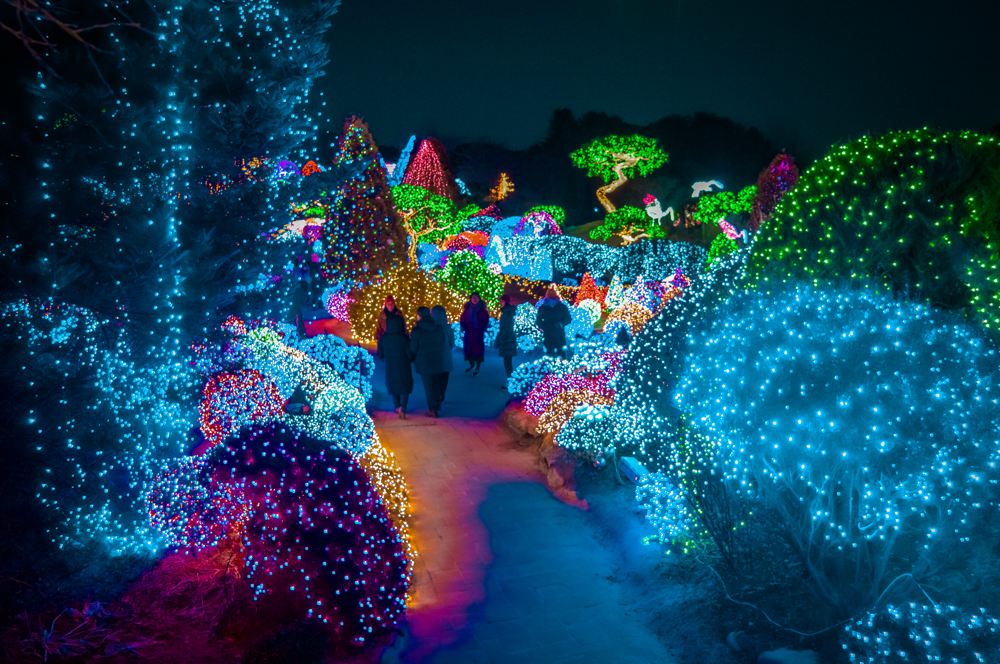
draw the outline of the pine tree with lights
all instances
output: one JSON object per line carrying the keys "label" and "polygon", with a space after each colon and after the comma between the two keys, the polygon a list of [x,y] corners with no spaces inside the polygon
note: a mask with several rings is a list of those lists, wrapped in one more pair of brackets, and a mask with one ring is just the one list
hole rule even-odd
{"label": "pine tree with lights", "polygon": [[341,186],[324,227],[323,237],[324,253],[322,268],[324,277],[333,281],[358,285],[369,284],[381,278],[386,271],[405,256],[405,237],[396,214],[388,181],[377,147],[365,122],[356,116],[346,119],[338,148],[336,165],[342,168],[351,168],[358,174]]}
{"label": "pine tree with lights", "polygon": [[580,285],[575,298],[574,304],[578,305],[582,302],[589,299],[595,301],[602,306],[604,305],[605,293],[603,289],[597,286],[595,281],[589,272],[585,272],[581,280]]}
{"label": "pine tree with lights", "polygon": [[422,187],[432,193],[446,198],[450,200],[456,200],[458,193],[454,178],[447,165],[446,154],[443,146],[437,139],[429,138],[421,140],[417,151],[408,163],[403,183]]}

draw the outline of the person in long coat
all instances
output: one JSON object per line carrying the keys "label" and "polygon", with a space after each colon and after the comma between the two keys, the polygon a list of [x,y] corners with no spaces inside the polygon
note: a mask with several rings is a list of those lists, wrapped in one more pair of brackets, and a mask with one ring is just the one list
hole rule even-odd
{"label": "person in long coat", "polygon": [[387,326],[387,321],[390,316],[396,316],[403,320],[405,329],[405,321],[401,311],[397,308],[394,296],[388,295],[385,299],[383,309],[380,313],[377,320],[375,334],[376,344],[384,333]]}
{"label": "person in long coat", "polygon": [[468,301],[465,305],[460,320],[460,325],[463,332],[463,342],[464,356],[469,365],[466,371],[472,371],[474,375],[478,375],[485,356],[485,335],[489,321],[489,314],[478,293],[472,293]]}
{"label": "person in long coat", "polygon": [[499,354],[503,359],[506,376],[511,377],[513,370],[513,358],[517,353],[517,340],[515,330],[516,307],[511,302],[509,295],[503,295],[501,299],[501,307],[498,334],[494,342]]}
{"label": "person in long coat", "polygon": [[418,321],[411,332],[410,343],[410,351],[414,361],[414,366],[422,381],[431,417],[438,417],[440,410],[440,376],[444,371],[444,349],[447,343],[445,330],[432,318],[428,307],[420,307],[417,313]]}
{"label": "person in long coat", "polygon": [[536,323],[542,332],[546,355],[566,357],[566,341],[565,328],[571,321],[571,315],[568,308],[555,288],[550,286],[545,297],[540,301],[536,318]]}
{"label": "person in long coat", "polygon": [[377,356],[385,362],[385,384],[388,393],[392,396],[395,410],[401,419],[406,419],[406,412],[409,396],[413,389],[413,377],[411,364],[410,341],[405,329],[405,324],[402,316],[391,315],[387,318],[385,331],[378,340],[377,349]]}
{"label": "person in long coat", "polygon": [[444,370],[438,378],[438,382],[440,389],[440,403],[443,404],[451,372],[454,365],[452,351],[455,345],[455,336],[454,331],[448,321],[446,309],[441,305],[436,305],[431,310],[431,315],[438,324],[445,330],[446,344],[444,351]]}

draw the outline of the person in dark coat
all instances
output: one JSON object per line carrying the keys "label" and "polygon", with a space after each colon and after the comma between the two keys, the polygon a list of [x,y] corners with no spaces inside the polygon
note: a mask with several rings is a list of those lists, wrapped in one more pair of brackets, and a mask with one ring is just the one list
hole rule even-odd
{"label": "person in dark coat", "polygon": [[501,309],[499,323],[499,331],[494,342],[499,354],[503,359],[506,376],[511,377],[513,370],[513,358],[517,352],[517,340],[515,330],[516,307],[512,304],[509,295],[503,295],[501,299]]}
{"label": "person in dark coat", "polygon": [[460,324],[463,334],[464,358],[470,364],[466,371],[472,371],[474,375],[478,375],[485,355],[485,335],[489,321],[489,314],[484,304],[477,293],[472,293],[468,301],[465,305],[460,320]]}
{"label": "person in dark coat", "polygon": [[385,382],[387,391],[392,395],[395,409],[401,420],[406,418],[406,410],[409,396],[413,389],[413,378],[411,365],[410,342],[402,316],[396,315],[389,315],[386,322],[386,329],[379,339],[377,346],[377,356],[385,362]]}
{"label": "person in dark coat", "polygon": [[571,321],[571,315],[568,308],[555,288],[550,286],[545,297],[540,301],[536,318],[536,323],[542,332],[546,355],[566,357],[566,341],[565,328]]}
{"label": "person in dark coat", "polygon": [[375,334],[376,344],[386,329],[387,325],[387,321],[390,316],[396,316],[403,320],[405,329],[405,320],[401,312],[397,307],[393,295],[388,295],[385,299],[383,309],[380,313],[377,321]]}
{"label": "person in dark coat", "polygon": [[455,345],[455,338],[454,331],[448,322],[446,309],[441,305],[436,305],[431,310],[431,315],[438,324],[445,330],[446,344],[444,351],[444,370],[438,378],[438,382],[440,389],[440,403],[443,404],[451,372],[453,369],[453,355],[452,351]]}
{"label": "person in dark coat", "polygon": [[417,314],[418,320],[411,333],[410,342],[411,355],[414,359],[414,366],[422,381],[431,417],[438,417],[440,409],[440,376],[444,371],[444,349],[447,343],[445,331],[433,318],[428,307],[419,307]]}

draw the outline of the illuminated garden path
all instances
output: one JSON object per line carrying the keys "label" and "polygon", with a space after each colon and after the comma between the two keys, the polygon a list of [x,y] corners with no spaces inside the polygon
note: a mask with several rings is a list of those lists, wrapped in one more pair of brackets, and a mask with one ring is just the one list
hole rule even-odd
{"label": "illuminated garden path", "polygon": [[575,662],[676,662],[640,617],[628,609],[623,587],[612,578],[617,562],[613,553],[597,539],[587,521],[591,513],[555,500],[535,466],[534,452],[518,447],[508,432],[495,421],[449,418],[434,420],[419,415],[402,422],[391,413],[377,412],[374,419],[383,443],[395,453],[411,490],[414,516],[411,522],[420,556],[414,570],[415,600],[408,614],[409,636],[400,642],[400,656],[388,655],[383,661],[424,662],[545,662],[551,664]]}

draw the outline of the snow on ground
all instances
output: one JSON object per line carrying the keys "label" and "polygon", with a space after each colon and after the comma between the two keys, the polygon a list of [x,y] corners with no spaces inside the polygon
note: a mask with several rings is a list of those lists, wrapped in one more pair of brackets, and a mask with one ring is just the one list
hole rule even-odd
{"label": "snow on ground", "polygon": [[[414,535],[419,554],[414,570],[415,597],[408,614],[406,633],[383,658],[383,662],[544,662],[548,664],[579,662],[621,663],[731,661],[720,634],[710,633],[695,606],[704,603],[705,583],[664,573],[673,565],[658,548],[641,544],[647,531],[631,500],[631,489],[613,484],[608,473],[583,472],[581,490],[590,507],[586,510],[558,501],[546,487],[532,447],[522,448],[495,419],[507,401],[500,359],[489,355],[480,376],[474,378],[462,372],[459,353],[441,420],[426,417],[418,378],[410,420],[398,421],[381,386],[381,364],[376,375],[375,424],[385,445],[396,454],[412,493]],[[457,418],[457,413],[482,419]]]}

